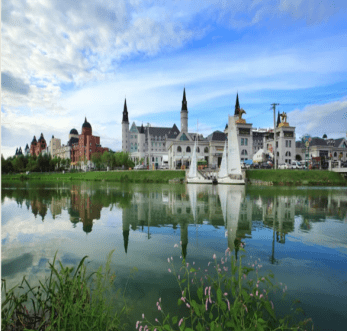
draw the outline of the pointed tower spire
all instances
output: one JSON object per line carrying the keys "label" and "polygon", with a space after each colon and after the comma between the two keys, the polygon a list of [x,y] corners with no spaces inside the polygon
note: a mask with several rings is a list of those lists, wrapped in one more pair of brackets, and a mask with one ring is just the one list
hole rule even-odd
{"label": "pointed tower spire", "polygon": [[128,117],[128,113],[126,101],[126,97],[125,99],[124,106],[123,114],[123,118],[122,122],[127,123],[129,123]]}
{"label": "pointed tower spire", "polygon": [[240,105],[239,103],[238,92],[237,93],[235,108],[235,112],[234,115],[237,116],[235,115],[239,115]]}
{"label": "pointed tower spire", "polygon": [[277,128],[281,122],[280,119],[280,114],[278,111],[277,124]]}
{"label": "pointed tower spire", "polygon": [[183,96],[182,105],[182,109],[180,110],[185,111],[187,112],[188,111],[187,106],[186,95],[185,90],[185,86],[184,89]]}

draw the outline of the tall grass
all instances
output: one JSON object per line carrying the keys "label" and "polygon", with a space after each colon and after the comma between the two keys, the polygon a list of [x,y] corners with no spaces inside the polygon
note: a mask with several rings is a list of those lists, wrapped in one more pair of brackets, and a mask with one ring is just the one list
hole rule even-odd
{"label": "tall grass", "polygon": [[[104,272],[102,266],[96,271],[87,276],[85,262],[86,256],[82,259],[76,269],[63,266],[59,260],[60,270],[56,268],[56,253],[52,265],[50,262],[50,276],[43,282],[39,282],[40,286],[32,287],[24,277],[21,285],[7,291],[6,280],[2,280],[2,297],[3,297],[1,314],[2,320],[2,330],[124,330],[125,324],[121,325],[122,317],[130,312],[124,299],[124,305],[120,311],[115,310],[116,304],[107,299],[107,292],[112,285],[116,275],[111,273],[110,267],[113,250],[108,256]],[[20,295],[15,292],[17,287],[22,290],[26,287],[25,293]]]}
{"label": "tall grass", "polygon": [[[214,265],[210,263],[203,269],[190,266],[183,258],[180,270],[176,272],[172,257],[167,259],[170,265],[169,272],[175,276],[182,294],[176,299],[179,306],[184,305],[187,310],[184,316],[174,316],[170,318],[170,313],[165,314],[160,297],[155,308],[161,315],[161,323],[157,317],[153,324],[142,314],[142,321],[131,321],[133,329],[158,331],[171,330],[189,331],[260,330],[308,330],[314,324],[310,318],[297,322],[289,315],[282,317],[277,316],[272,293],[280,290],[285,298],[287,286],[280,284],[273,284],[274,275],[260,276],[259,271],[262,266],[258,259],[248,266],[242,265],[243,255],[236,261],[228,248],[218,264],[216,254],[213,255]],[[36,287],[31,287],[24,277],[19,288],[24,289],[23,284],[29,289],[22,295],[15,293],[16,287],[9,290],[6,289],[6,281],[2,280],[3,299],[2,304],[2,330],[123,330],[126,325],[123,319],[131,312],[125,301],[125,287],[122,298],[124,302],[119,310],[116,303],[109,299],[108,292],[116,276],[111,273],[110,264],[113,251],[108,255],[105,270],[101,267],[95,272],[87,276],[85,263],[86,255],[81,261],[76,269],[65,267],[59,262],[60,270],[55,267],[56,254],[50,268],[50,277]],[[295,310],[296,315],[304,312],[300,307]],[[29,299],[32,307],[27,308]],[[295,300],[291,306],[298,304]],[[230,264],[226,263],[230,257]],[[118,289],[117,296],[121,294]],[[241,245],[240,251],[244,251]]]}
{"label": "tall grass", "polygon": [[[157,308],[161,316],[162,322],[155,318],[156,323],[152,323],[142,314],[142,321],[137,321],[136,328],[140,331],[150,330],[155,331],[173,330],[188,331],[202,331],[209,330],[213,331],[236,330],[307,330],[309,325],[313,324],[310,318],[297,323],[293,320],[293,316],[288,315],[282,318],[278,317],[270,294],[279,289],[283,290],[284,297],[287,287],[273,284],[270,278],[274,277],[272,273],[268,276],[260,277],[257,271],[262,267],[257,260],[249,267],[241,265],[243,256],[239,258],[238,264],[232,255],[230,262],[230,270],[227,266],[228,257],[232,254],[228,248],[219,265],[216,255],[213,255],[215,271],[195,269],[183,260],[181,270],[184,274],[182,278],[180,273],[176,273],[171,257],[167,259],[171,266],[168,271],[173,273],[177,280],[182,294],[178,301],[178,305],[185,305],[187,309],[187,316],[174,316],[170,318],[170,314],[165,314],[162,308],[161,298],[158,299]],[[295,314],[303,313],[302,308],[297,308]],[[298,304],[297,299],[292,305]],[[252,279],[248,277],[253,274]]]}

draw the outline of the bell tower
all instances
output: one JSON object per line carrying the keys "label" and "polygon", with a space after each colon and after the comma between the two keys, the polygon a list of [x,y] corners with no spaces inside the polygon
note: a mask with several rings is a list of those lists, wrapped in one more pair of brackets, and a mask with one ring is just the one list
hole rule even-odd
{"label": "bell tower", "polygon": [[123,113],[122,124],[122,151],[124,152],[128,152],[130,151],[129,146],[130,146],[129,137],[129,123],[127,107],[126,100],[125,98]]}
{"label": "bell tower", "polygon": [[181,112],[181,132],[188,132],[188,114],[187,103],[186,98],[185,89],[184,87],[183,96]]}

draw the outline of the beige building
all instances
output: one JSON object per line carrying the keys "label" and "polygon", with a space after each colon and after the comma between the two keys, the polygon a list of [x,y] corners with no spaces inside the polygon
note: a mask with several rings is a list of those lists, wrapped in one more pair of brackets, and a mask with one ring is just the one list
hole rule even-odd
{"label": "beige building", "polygon": [[[276,154],[275,159],[277,159],[277,166],[285,163],[291,164],[292,160],[295,160],[296,147],[295,146],[296,137],[295,132],[295,127],[291,127],[284,117],[282,117],[284,121],[280,122],[278,121],[276,129]],[[274,154],[274,134],[272,129],[264,137],[264,148]]]}
{"label": "beige building", "polygon": [[61,145],[61,139],[56,138],[55,139],[53,135],[52,138],[50,142],[50,150],[51,156],[52,158],[56,157],[60,157],[62,159],[71,159],[71,151],[72,145],[78,143],[79,139],[79,135],[77,130],[73,128],[70,132],[69,135],[69,139],[66,145]]}
{"label": "beige building", "polygon": [[[347,161],[347,141],[345,138],[333,139],[313,137],[309,145],[308,154],[308,159],[312,159],[312,157],[319,157],[327,159],[330,159],[334,161]],[[296,155],[296,159],[301,160],[305,160],[306,147],[304,145],[301,141],[296,141],[296,149],[295,151]]]}

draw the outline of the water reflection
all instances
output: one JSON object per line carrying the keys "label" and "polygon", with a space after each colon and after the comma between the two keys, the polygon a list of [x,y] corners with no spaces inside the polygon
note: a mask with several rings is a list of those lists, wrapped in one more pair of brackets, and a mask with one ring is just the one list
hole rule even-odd
{"label": "water reflection", "polygon": [[175,230],[180,227],[180,239],[182,243],[182,256],[187,257],[189,225],[195,224],[197,239],[200,225],[205,224],[213,225],[216,229],[225,228],[227,239],[227,244],[231,251],[235,251],[236,256],[243,239],[252,237],[252,227],[267,227],[273,230],[272,253],[270,259],[271,263],[277,263],[275,256],[275,250],[276,244],[285,245],[287,234],[295,231],[295,222],[300,222],[299,228],[301,232],[309,233],[312,229],[312,224],[325,221],[329,217],[346,222],[347,208],[347,198],[344,192],[340,194],[336,191],[303,190],[287,191],[270,190],[246,188],[244,186],[212,185],[189,185],[175,189],[165,185],[160,189],[147,189],[142,186],[130,186],[125,189],[108,184],[102,185],[94,185],[89,183],[75,184],[69,184],[63,183],[50,188],[39,186],[31,189],[27,187],[17,188],[2,186],[2,203],[6,198],[16,201],[19,206],[24,206],[43,221],[49,211],[53,219],[61,217],[63,210],[67,212],[74,229],[81,221],[83,232],[90,233],[101,218],[102,208],[117,208],[122,210],[122,224],[124,247],[124,251],[128,253],[130,237],[130,229],[134,230],[147,228],[147,239],[151,239],[151,229],[158,227],[171,227]]}

